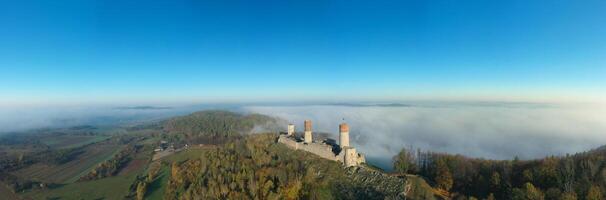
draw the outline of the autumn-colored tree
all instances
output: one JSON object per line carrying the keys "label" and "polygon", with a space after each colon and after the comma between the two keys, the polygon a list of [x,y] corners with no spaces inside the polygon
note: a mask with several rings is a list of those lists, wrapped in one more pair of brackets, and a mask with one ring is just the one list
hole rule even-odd
{"label": "autumn-colored tree", "polygon": [[550,188],[545,191],[545,199],[548,200],[559,200],[562,195],[562,192],[557,188]]}
{"label": "autumn-colored tree", "polygon": [[541,190],[537,188],[531,183],[525,183],[523,188],[521,189],[517,188],[513,190],[512,195],[512,200],[544,200],[544,195]]}
{"label": "autumn-colored tree", "polygon": [[179,175],[180,171],[180,166],[176,163],[178,162],[172,162],[171,165],[171,176],[174,177]]}
{"label": "autumn-colored tree", "polygon": [[[606,166],[606,146],[597,149],[572,155],[560,156],[550,156],[542,159],[524,160],[515,159],[511,161],[491,160],[476,158],[469,158],[465,156],[434,152],[423,152],[419,150],[416,156],[418,168],[418,174],[427,177],[439,187],[444,179],[437,174],[447,171],[440,167],[446,163],[454,183],[450,191],[462,195],[487,197],[491,192],[497,199],[511,199],[515,190],[515,194],[525,194],[526,183],[531,183],[537,189],[545,192],[545,198],[549,200],[565,198],[570,199],[577,198],[576,194],[580,194],[579,199],[587,199],[591,185],[597,186],[592,189],[592,197],[606,194]],[[394,163],[399,158],[395,156]]]}
{"label": "autumn-colored tree", "polygon": [[577,200],[577,194],[573,192],[565,192],[565,194],[564,192],[560,198],[560,200]]}
{"label": "autumn-colored tree", "polygon": [[402,149],[393,159],[393,164],[394,170],[395,170],[400,173],[413,173],[417,171],[416,160],[415,162],[414,152],[406,149]]}
{"label": "autumn-colored tree", "polygon": [[495,200],[495,197],[493,193],[490,193],[486,199],[487,200]]}
{"label": "autumn-colored tree", "polygon": [[498,191],[500,188],[501,181],[501,177],[499,173],[497,172],[493,172],[489,181],[490,181],[490,187],[491,191]]}
{"label": "autumn-colored tree", "polygon": [[294,200],[299,199],[299,194],[302,187],[302,183],[300,180],[296,179],[290,183],[283,189],[285,194],[285,198],[288,200]]}
{"label": "autumn-colored tree", "polygon": [[146,182],[139,182],[137,186],[136,192],[136,196],[137,200],[143,200],[146,192],[146,188],[147,186]]}
{"label": "autumn-colored tree", "polygon": [[601,192],[599,187],[594,185],[592,185],[589,189],[587,193],[586,200],[602,200],[603,198],[603,196]]}
{"label": "autumn-colored tree", "polygon": [[451,189],[453,184],[453,178],[451,173],[448,167],[445,162],[446,161],[440,160],[438,160],[436,166],[436,173],[435,180],[438,187],[447,191]]}

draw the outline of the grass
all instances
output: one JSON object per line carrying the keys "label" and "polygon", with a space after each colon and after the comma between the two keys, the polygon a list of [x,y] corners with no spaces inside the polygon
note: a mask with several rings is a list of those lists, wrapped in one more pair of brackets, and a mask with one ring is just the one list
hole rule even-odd
{"label": "grass", "polygon": [[35,164],[26,168],[16,171],[15,175],[30,179],[56,183],[70,183],[74,182],[94,168],[99,163],[111,158],[116,153],[121,149],[121,146],[115,145],[100,144],[87,147],[86,152],[75,159],[66,163],[59,165]]}
{"label": "grass", "polygon": [[161,171],[159,173],[157,178],[149,185],[147,190],[146,199],[155,200],[159,200],[163,199],[165,189],[169,179],[170,175],[169,171],[169,166],[165,165],[162,165]]}
{"label": "grass", "polygon": [[[421,177],[414,175],[407,175],[408,182],[411,183],[411,188],[413,189],[409,192],[409,196],[414,197],[416,197],[416,199],[434,199],[435,195],[441,196],[439,194],[440,193],[436,193],[432,187]],[[442,196],[440,197],[443,199],[449,199]]]}
{"label": "grass", "polygon": [[52,189],[32,190],[24,194],[25,197],[36,199],[50,199],[54,198],[61,199],[124,199],[126,195],[128,195],[131,183],[136,179],[136,173],[133,173],[127,176],[117,176],[105,178],[97,180],[73,183],[60,186]]}
{"label": "grass", "polygon": [[128,164],[120,170],[119,175],[126,175],[132,173],[137,172],[148,167],[149,162],[147,162],[151,160],[151,154],[152,150],[151,146],[148,145],[143,147],[143,150],[140,151],[134,155],[132,155],[132,160],[128,162]]}
{"label": "grass", "polygon": [[200,158],[201,154],[205,151],[209,149],[207,148],[190,148],[165,157],[160,160],[167,162],[168,163],[176,162],[180,162],[194,158]]}
{"label": "grass", "polygon": [[70,182],[69,183],[77,181],[79,178],[85,175],[95,168],[98,164],[102,162],[110,159],[124,147],[125,146],[120,146],[110,145],[115,147],[111,149],[110,150],[107,154],[100,155],[102,156],[97,157],[97,159],[92,159],[92,161],[87,163],[89,167],[85,168],[83,167],[81,171],[75,176],[71,176],[73,177],[66,182]]}
{"label": "grass", "polygon": [[[142,163],[138,163],[136,167],[132,167],[127,173],[120,173],[116,176],[103,178],[97,180],[78,182],[73,182],[59,186],[60,187],[49,189],[39,189],[29,191],[22,196],[34,199],[54,199],[52,198],[62,199],[125,199],[125,196],[129,194],[131,184],[136,180],[137,176],[145,171],[146,162]],[[97,165],[93,165],[90,169],[83,171],[83,175],[91,170],[91,169]],[[168,177],[168,167],[160,173],[165,173]],[[166,182],[169,179],[159,180],[164,177],[159,176],[157,180]],[[119,151],[121,148],[113,148],[114,153]],[[163,183],[159,182],[159,187],[164,188]],[[142,155],[137,157],[141,159],[146,157]],[[81,175],[79,175],[74,181],[78,179]],[[164,194],[157,194],[161,196]],[[141,154],[145,154],[142,151]],[[113,153],[109,157],[113,156]]]}
{"label": "grass", "polygon": [[62,149],[73,148],[78,147],[97,142],[102,141],[109,138],[109,136],[95,135],[65,135],[57,136],[51,135],[40,140],[52,148]]}

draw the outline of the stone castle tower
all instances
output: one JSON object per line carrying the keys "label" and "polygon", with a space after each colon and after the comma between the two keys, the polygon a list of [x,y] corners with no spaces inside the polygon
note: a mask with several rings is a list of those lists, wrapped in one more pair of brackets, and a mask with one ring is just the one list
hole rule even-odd
{"label": "stone castle tower", "polygon": [[310,120],[305,120],[304,125],[304,132],[303,139],[295,135],[295,127],[292,123],[288,125],[286,134],[280,134],[277,142],[281,143],[292,149],[299,150],[303,150],[329,160],[338,161],[342,163],[347,167],[359,165],[366,162],[363,154],[358,153],[356,149],[350,145],[349,134],[349,126],[345,123],[339,124],[339,145],[337,145],[335,141],[331,139],[327,139],[322,141],[318,141],[314,142],[312,136],[312,124]]}
{"label": "stone castle tower", "polygon": [[339,126],[339,144],[341,148],[348,147],[350,146],[349,139],[349,128],[347,124],[345,123],[341,123]]}
{"label": "stone castle tower", "polygon": [[359,156],[355,148],[349,147],[342,147],[342,151],[344,152],[344,157],[343,162],[346,167],[359,165],[358,164],[360,163],[359,158]]}
{"label": "stone castle tower", "polygon": [[305,120],[304,123],[304,142],[309,144],[313,142],[312,135],[312,125],[311,120]]}
{"label": "stone castle tower", "polygon": [[292,136],[295,132],[295,125],[291,124],[288,125],[287,134],[288,136]]}
{"label": "stone castle tower", "polygon": [[343,160],[344,165],[348,167],[351,166],[355,166],[359,164],[358,158],[359,158],[358,154],[355,148],[351,147],[349,141],[349,127],[346,123],[343,123],[339,124],[339,145],[344,155]]}

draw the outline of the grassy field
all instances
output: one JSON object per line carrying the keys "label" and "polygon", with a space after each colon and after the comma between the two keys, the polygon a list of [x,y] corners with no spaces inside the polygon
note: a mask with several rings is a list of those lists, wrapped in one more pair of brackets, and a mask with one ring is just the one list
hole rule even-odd
{"label": "grassy field", "polygon": [[146,146],[143,150],[134,155],[132,160],[123,168],[120,171],[118,175],[129,175],[132,173],[138,172],[146,168],[148,165],[151,158],[151,146]]}
{"label": "grassy field", "polygon": [[[54,199],[52,198],[62,199],[125,199],[125,196],[129,194],[130,185],[136,180],[136,176],[144,172],[147,166],[149,158],[149,151],[143,151],[134,156],[134,159],[124,168],[120,172],[117,176],[103,178],[96,180],[80,182],[71,182],[56,188],[48,189],[39,189],[29,191],[22,196],[34,199]],[[89,172],[91,169],[83,170],[81,175],[75,176],[76,179],[82,175]],[[113,153],[118,152],[121,148],[113,148]],[[108,160],[114,153],[107,155]],[[92,165],[91,168],[95,166],[96,165]]]}
{"label": "grassy field", "polygon": [[24,194],[25,197],[36,199],[72,199],[123,199],[129,192],[129,188],[132,182],[135,180],[137,173],[133,173],[127,176],[115,176],[92,181],[78,182],[65,185],[53,189],[31,190]]}
{"label": "grassy field", "polygon": [[[144,173],[151,158],[152,145],[147,145],[140,151],[132,156],[132,160],[118,172],[117,176],[108,177],[96,180],[76,182],[80,177],[88,173],[101,162],[110,158],[124,147],[123,145],[110,144],[103,142],[91,145],[86,147],[86,152],[80,155],[74,160],[64,164],[56,166],[52,166],[37,164],[25,169],[19,170],[18,174],[22,176],[29,176],[33,178],[49,180],[63,184],[56,187],[41,189],[35,189],[27,191],[20,195],[25,198],[40,199],[123,199],[130,193],[130,187],[135,181],[138,175]],[[164,175],[157,179],[166,179]],[[157,185],[162,188],[161,181]],[[166,175],[166,168],[162,173]]]}
{"label": "grassy field", "polygon": [[158,176],[148,187],[147,191],[145,198],[151,200],[159,200],[163,199],[165,188],[170,176],[169,169],[170,167],[166,165],[163,165],[160,172],[159,172]]}
{"label": "grassy field", "polygon": [[33,152],[42,150],[42,148],[37,148],[30,146],[24,146],[0,145],[0,156],[16,156]]}
{"label": "grassy field", "polygon": [[87,147],[85,153],[79,155],[76,159],[60,165],[50,165],[39,163],[17,171],[13,174],[29,179],[38,180],[46,182],[61,183],[68,183],[75,182],[80,176],[84,175],[94,168],[99,163],[110,158],[121,149],[121,146],[109,144],[98,144]]}
{"label": "grassy field", "polygon": [[107,139],[110,136],[94,135],[60,135],[58,136],[49,136],[41,139],[42,142],[52,148],[62,149],[78,147],[97,142]]}
{"label": "grassy field", "polygon": [[213,146],[208,146],[210,147],[196,148],[190,148],[166,157],[162,158],[161,160],[167,163],[177,162],[181,162],[189,159],[196,158],[200,158],[201,154],[205,151],[211,148],[217,148]]}

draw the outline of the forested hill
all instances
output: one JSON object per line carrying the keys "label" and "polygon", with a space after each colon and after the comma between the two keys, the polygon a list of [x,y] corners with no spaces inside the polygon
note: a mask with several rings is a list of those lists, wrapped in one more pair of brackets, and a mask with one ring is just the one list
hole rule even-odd
{"label": "forested hill", "polygon": [[246,134],[252,131],[259,133],[265,130],[254,130],[259,127],[270,128],[277,124],[277,119],[257,114],[246,115],[224,111],[202,111],[186,116],[174,118],[165,122],[164,129],[171,135],[183,135],[186,142],[203,143],[212,142],[216,148],[204,149],[200,154],[181,162],[170,162],[170,176],[164,195],[164,199],[401,199],[405,196],[409,199],[434,199],[433,189],[420,177],[390,176],[378,171],[365,168],[344,168],[341,163],[321,158],[306,152],[292,150],[276,142],[277,133]]}
{"label": "forested hill", "polygon": [[602,146],[596,149],[571,155],[561,156],[553,156],[532,160],[490,160],[470,158],[459,155],[451,155],[442,153],[410,151],[405,149],[395,158],[394,166],[398,171],[422,175],[435,184],[439,188],[450,191],[455,196],[495,199],[577,200],[575,199],[598,200],[606,199],[606,147]]}
{"label": "forested hill", "polygon": [[354,199],[375,200],[391,199],[430,200],[434,199],[433,190],[422,179],[413,176],[402,178],[387,175],[375,170],[354,167],[344,168],[341,163],[325,159],[303,151],[295,151],[275,141],[277,134],[255,134],[245,136],[217,146],[218,148],[209,149],[194,158],[181,162],[175,162],[171,163],[170,177],[164,195],[164,199],[298,199]]}
{"label": "forested hill", "polygon": [[184,137],[184,139],[192,141],[193,140],[200,141],[204,140],[209,141],[221,140],[228,137],[236,137],[250,133],[256,129],[262,129],[259,131],[272,131],[277,130],[277,120],[268,116],[257,114],[250,114],[246,115],[227,111],[213,110],[209,111],[204,111],[196,112],[186,116],[177,117],[167,120],[164,124],[164,130],[169,133],[179,135]]}

